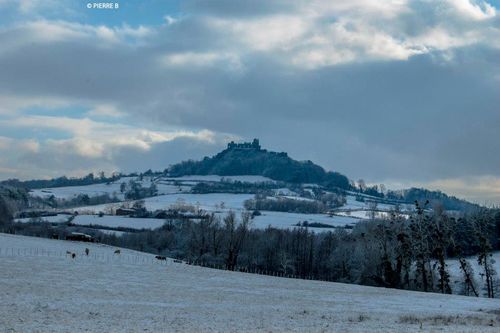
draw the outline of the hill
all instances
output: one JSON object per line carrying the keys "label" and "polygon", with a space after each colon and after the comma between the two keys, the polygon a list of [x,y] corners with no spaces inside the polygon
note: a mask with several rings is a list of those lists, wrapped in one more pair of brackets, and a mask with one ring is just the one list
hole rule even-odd
{"label": "hill", "polygon": [[[90,174],[80,178],[68,178],[64,176],[46,180],[34,180],[20,181],[16,179],[11,179],[0,182],[0,196],[9,197],[10,201],[26,202],[28,189],[33,193],[52,193],[54,188],[67,188],[66,193],[85,192],[91,188],[102,194],[120,193],[120,185],[133,179],[138,179],[141,183],[144,176],[156,179],[156,185],[162,187],[162,179],[167,178],[179,179],[188,176],[209,177],[204,180],[197,182],[197,186],[191,188],[192,193],[254,193],[278,186],[286,186],[293,189],[311,187],[307,184],[316,184],[321,186],[323,190],[335,192],[347,193],[369,201],[391,204],[412,204],[416,201],[423,203],[428,200],[432,205],[441,204],[446,210],[471,211],[478,209],[479,205],[448,195],[442,192],[414,188],[398,191],[390,191],[382,193],[377,186],[357,186],[344,175],[337,172],[328,171],[311,161],[298,161],[290,158],[286,152],[275,152],[262,149],[258,140],[254,139],[252,143],[229,143],[226,149],[211,157],[206,157],[199,161],[189,160],[172,165],[169,169],[161,172],[154,172],[150,170],[140,174],[123,175],[116,173],[109,177],[105,177],[103,171],[97,176]],[[288,184],[271,184],[273,180]],[[219,180],[216,182],[207,180],[208,178]],[[231,182],[223,182],[222,177]],[[171,193],[172,188],[166,192]],[[254,181],[259,177],[260,181]]]}
{"label": "hill", "polygon": [[257,175],[267,177],[274,180],[288,183],[305,184],[309,183],[321,185],[328,189],[354,190],[380,199],[388,199],[412,204],[416,201],[424,202],[428,199],[431,204],[440,203],[446,210],[470,211],[476,209],[480,206],[439,191],[413,188],[400,191],[390,191],[385,195],[378,191],[377,187],[368,187],[363,190],[353,187],[347,176],[337,172],[328,171],[311,161],[298,161],[290,158],[286,152],[273,152],[261,148],[258,139],[254,139],[252,143],[229,143],[226,149],[212,157],[206,157],[199,161],[189,160],[172,165],[169,170],[170,176],[177,177],[191,175],[215,175],[224,176],[247,175]]}
{"label": "hill", "polygon": [[473,211],[480,208],[480,206],[462,199],[460,199],[454,196],[450,196],[440,191],[433,191],[422,188],[411,188],[396,192],[389,191],[387,197],[391,199],[395,199],[404,201],[412,203],[416,201],[423,203],[428,200],[432,206],[439,204],[447,210],[464,211]]}
{"label": "hill", "polygon": [[[417,292],[315,281],[292,279],[217,270],[177,263],[169,259],[165,262],[156,261],[153,255],[122,249],[120,255],[114,255],[115,248],[103,245],[0,234],[0,295],[7,301],[0,303],[0,328],[7,332],[192,332],[417,332],[425,331],[456,332],[497,332],[500,324],[498,300]],[[75,260],[66,254],[67,250],[76,254]],[[90,249],[89,256],[84,255],[85,247]]]}
{"label": "hill", "polygon": [[229,143],[227,148],[213,157],[206,157],[200,161],[189,160],[170,166],[169,173],[173,177],[189,175],[218,175],[223,176],[246,175],[258,175],[270,178],[274,180],[292,183],[313,183],[322,185],[329,188],[351,189],[349,179],[345,176],[337,172],[327,172],[322,167],[317,165],[310,161],[298,161],[291,158],[284,152],[272,152],[261,148],[257,139],[250,143],[236,144],[233,142]]}

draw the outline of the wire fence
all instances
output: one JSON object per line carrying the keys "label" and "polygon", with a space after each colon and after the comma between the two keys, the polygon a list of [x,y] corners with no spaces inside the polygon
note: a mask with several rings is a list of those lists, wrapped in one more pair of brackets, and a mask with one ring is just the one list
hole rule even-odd
{"label": "wire fence", "polygon": [[0,248],[0,257],[42,257],[63,258],[77,262],[94,262],[114,264],[159,265],[166,265],[168,260],[158,260],[152,255],[146,255],[122,253],[114,253],[112,249],[107,253],[91,251],[87,254],[84,252],[56,250],[51,250],[40,248]]}
{"label": "wire fence", "polygon": [[195,266],[213,269],[268,276],[292,279],[313,280],[319,281],[334,282],[333,277],[317,277],[313,275],[300,275],[289,272],[267,270],[256,267],[237,266],[230,271],[225,264],[217,264],[200,261],[185,261],[168,258],[162,259],[158,259],[154,254],[144,254],[116,253],[111,249],[107,252],[102,252],[90,251],[88,255],[83,251],[81,252],[47,249],[41,248],[0,248],[0,258],[5,257],[39,257],[62,258],[71,262],[86,263],[95,263],[95,262],[113,265],[114,264],[141,265],[161,265],[165,266],[176,265],[176,267],[182,267]]}

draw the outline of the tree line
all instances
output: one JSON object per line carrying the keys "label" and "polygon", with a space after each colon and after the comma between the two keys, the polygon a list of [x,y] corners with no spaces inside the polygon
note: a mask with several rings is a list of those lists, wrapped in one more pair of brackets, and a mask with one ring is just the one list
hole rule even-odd
{"label": "tree line", "polygon": [[[244,213],[239,219],[232,211],[223,217],[213,214],[200,221],[168,221],[162,228],[118,237],[103,235],[103,242],[149,252],[162,254],[196,263],[202,262],[211,265],[224,265],[226,269],[263,270],[307,278],[392,288],[445,293],[452,293],[452,282],[450,278],[449,258],[457,258],[462,278],[459,293],[466,295],[496,297],[499,284],[494,266],[493,251],[500,250],[500,211],[483,210],[458,218],[451,217],[438,207],[431,211],[417,204],[416,211],[408,220],[395,212],[389,218],[360,222],[351,231],[339,228],[334,231],[316,233],[307,228],[281,229],[269,227],[263,230],[251,228],[251,215]],[[480,268],[481,281],[477,281],[471,265],[472,260],[476,260]]]}
{"label": "tree line", "polygon": [[[332,231],[316,233],[308,228],[279,229],[270,227],[263,229],[252,228],[252,216],[248,211],[237,217],[233,211],[223,215],[198,211],[196,215],[207,214],[205,219],[179,220],[168,219],[161,228],[128,233],[120,237],[93,232],[103,243],[164,255],[193,262],[222,266],[230,270],[263,270],[307,278],[393,288],[432,292],[451,293],[453,285],[448,259],[453,258],[457,260],[461,276],[460,293],[465,295],[497,297],[499,285],[492,252],[500,250],[500,210],[483,209],[457,217],[447,214],[442,207],[436,206],[431,209],[425,204],[417,204],[415,211],[408,219],[394,210],[387,218],[362,221],[349,230],[339,228]],[[0,231],[49,237],[56,229],[60,232],[67,232],[64,225],[12,223],[13,208],[11,199],[0,195]],[[479,264],[479,281],[473,269],[472,260]]]}

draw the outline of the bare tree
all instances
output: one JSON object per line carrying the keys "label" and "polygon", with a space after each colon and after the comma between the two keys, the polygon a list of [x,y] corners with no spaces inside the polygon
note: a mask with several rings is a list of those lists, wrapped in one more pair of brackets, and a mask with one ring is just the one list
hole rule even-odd
{"label": "bare tree", "polygon": [[369,201],[368,204],[368,210],[367,214],[370,219],[373,220],[376,218],[377,213],[377,209],[378,203],[375,201]]}
{"label": "bare tree", "polygon": [[482,274],[485,278],[486,282],[487,295],[490,299],[495,297],[495,280],[496,272],[493,265],[495,260],[492,257],[492,253],[493,248],[487,235],[489,235],[494,228],[492,221],[486,212],[482,212],[477,215],[475,220],[476,232],[479,243],[479,248],[478,261],[479,265],[483,266],[484,273]]}
{"label": "bare tree", "polygon": [[227,251],[226,260],[226,266],[228,270],[234,270],[237,264],[238,257],[243,243],[247,235],[249,229],[250,219],[250,214],[246,212],[242,214],[240,223],[238,223],[235,213],[231,210],[224,219],[224,223],[226,235],[226,247]]}
{"label": "bare tree", "polygon": [[477,297],[479,296],[478,291],[477,293],[474,277],[474,272],[470,264],[464,257],[459,257],[460,268],[462,272],[464,281],[463,282],[463,293],[467,296],[469,296],[471,292]]}
{"label": "bare tree", "polygon": [[6,227],[12,222],[13,216],[12,210],[13,212],[12,206],[4,197],[0,195],[0,230],[2,230]]}

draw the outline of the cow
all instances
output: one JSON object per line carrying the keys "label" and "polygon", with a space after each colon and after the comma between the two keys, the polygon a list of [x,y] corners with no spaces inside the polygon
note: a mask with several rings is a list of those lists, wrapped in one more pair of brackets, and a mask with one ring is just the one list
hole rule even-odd
{"label": "cow", "polygon": [[122,250],[118,249],[114,251],[114,254],[118,254],[118,255],[122,252],[120,251]]}
{"label": "cow", "polygon": [[86,256],[88,256],[90,251],[89,248],[85,248],[85,252]]}
{"label": "cow", "polygon": [[71,255],[72,259],[75,259],[76,255],[76,253],[72,253]]}
{"label": "cow", "polygon": [[164,256],[160,256],[159,255],[155,256],[156,259],[162,261],[166,261],[166,257]]}

